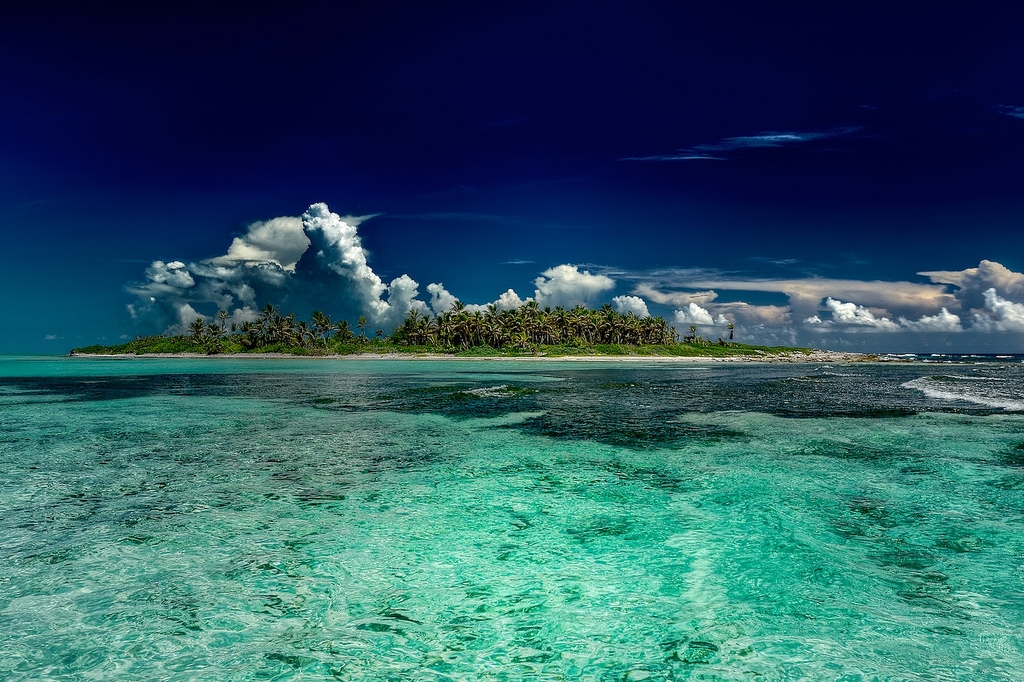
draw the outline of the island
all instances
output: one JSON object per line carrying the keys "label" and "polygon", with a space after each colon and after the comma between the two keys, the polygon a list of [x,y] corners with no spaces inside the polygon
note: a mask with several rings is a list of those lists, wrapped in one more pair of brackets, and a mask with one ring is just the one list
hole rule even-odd
{"label": "island", "polygon": [[307,322],[268,303],[254,319],[228,325],[229,313],[221,309],[214,320],[197,316],[188,327],[190,333],[142,336],[118,345],[93,345],[71,349],[70,356],[109,355],[153,356],[158,355],[206,356],[226,355],[331,357],[344,356],[451,357],[643,358],[671,358],[797,361],[865,361],[876,356],[780,346],[761,346],[735,342],[732,323],[725,328],[729,335],[712,340],[699,334],[699,327],[692,324],[682,336],[660,316],[640,317],[632,312],[618,313],[610,304],[594,310],[583,306],[540,308],[534,300],[512,310],[499,310],[495,305],[473,310],[457,300],[450,310],[433,317],[412,309],[389,335],[382,329],[371,330],[365,316],[360,316],[353,328],[347,320],[335,321],[321,311],[315,311]]}

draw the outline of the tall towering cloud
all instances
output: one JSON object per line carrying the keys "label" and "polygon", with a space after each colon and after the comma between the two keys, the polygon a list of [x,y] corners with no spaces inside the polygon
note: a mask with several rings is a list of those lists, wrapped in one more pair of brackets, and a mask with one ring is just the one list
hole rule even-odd
{"label": "tall towering cloud", "polygon": [[305,290],[298,293],[317,302],[317,307],[327,308],[343,303],[343,313],[358,314],[363,313],[373,325],[390,329],[399,323],[410,309],[427,312],[426,305],[418,299],[418,285],[409,275],[402,275],[386,285],[370,266],[357,231],[359,219],[343,217],[330,211],[325,203],[311,205],[301,218],[304,231],[310,242],[309,247],[296,265],[296,273]]}
{"label": "tall towering cloud", "polygon": [[[389,291],[387,286],[369,265],[356,229],[358,224],[355,220],[346,220],[329,210],[326,204],[319,203],[311,205],[301,218],[304,231],[310,242],[310,247],[297,264],[297,270],[309,286],[327,287],[328,291],[344,286],[347,295],[354,298],[359,307],[367,312],[373,321],[385,316],[389,307],[383,296]],[[329,272],[337,277],[324,277]]]}
{"label": "tall towering cloud", "polygon": [[326,204],[313,204],[301,217],[280,217],[250,225],[244,235],[235,238],[224,255],[194,263],[154,261],[145,272],[145,281],[126,287],[139,300],[128,307],[133,318],[149,320],[172,331],[181,331],[183,325],[198,317],[203,307],[228,310],[233,321],[252,319],[256,314],[256,308],[266,302],[275,302],[306,314],[317,308],[345,316],[365,315],[371,325],[389,330],[412,308],[426,313],[426,304],[420,300],[417,281],[404,274],[385,284],[370,266],[357,231],[359,219],[342,217],[330,211]]}
{"label": "tall towering cloud", "polygon": [[1024,274],[1013,271],[998,262],[982,260],[978,267],[965,269],[960,271],[925,271],[917,274],[927,277],[933,282],[956,286],[954,296],[964,310],[981,310],[988,307],[986,293],[990,288],[1009,300],[1024,301]]}

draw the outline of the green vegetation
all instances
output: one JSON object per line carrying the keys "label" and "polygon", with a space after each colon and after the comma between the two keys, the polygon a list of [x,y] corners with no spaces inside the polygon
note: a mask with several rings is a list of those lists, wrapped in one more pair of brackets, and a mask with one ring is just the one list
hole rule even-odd
{"label": "green vegetation", "polygon": [[493,305],[482,311],[470,311],[459,301],[451,310],[432,318],[413,309],[389,337],[379,328],[372,339],[365,334],[370,325],[362,315],[356,324],[357,336],[346,321],[335,322],[320,310],[312,314],[309,324],[268,304],[254,320],[228,326],[228,312],[220,310],[214,323],[198,317],[189,326],[188,336],[147,336],[115,346],[91,346],[73,349],[72,355],[107,354],[208,354],[278,353],[296,355],[347,355],[369,353],[448,354],[460,357],[550,356],[557,357],[589,355],[612,356],[690,356],[707,357],[772,355],[787,352],[809,352],[805,349],[752,346],[732,342],[733,328],[729,325],[729,341],[720,338],[714,343],[697,335],[697,326],[689,326],[689,334],[679,343],[676,332],[662,317],[641,318],[632,313],[620,314],[607,304],[597,311],[580,306],[567,310],[561,307],[542,309],[533,301],[514,310],[500,311]]}

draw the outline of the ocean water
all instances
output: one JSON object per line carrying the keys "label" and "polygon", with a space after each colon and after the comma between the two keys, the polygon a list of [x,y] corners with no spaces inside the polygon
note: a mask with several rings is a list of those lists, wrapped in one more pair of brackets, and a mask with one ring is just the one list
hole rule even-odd
{"label": "ocean water", "polygon": [[1018,358],[867,365],[634,364],[500,361],[6,358],[0,369],[0,680],[1005,680],[1024,679],[1024,367]]}

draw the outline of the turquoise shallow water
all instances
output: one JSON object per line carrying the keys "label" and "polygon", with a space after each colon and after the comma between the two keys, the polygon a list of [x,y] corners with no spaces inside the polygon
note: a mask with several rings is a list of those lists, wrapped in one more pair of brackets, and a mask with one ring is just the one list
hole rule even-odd
{"label": "turquoise shallow water", "polygon": [[446,680],[819,679],[856,680],[1021,680],[1024,657],[1024,375],[1020,363],[942,366],[689,365],[667,366],[502,362],[20,359],[0,359],[0,679]]}

